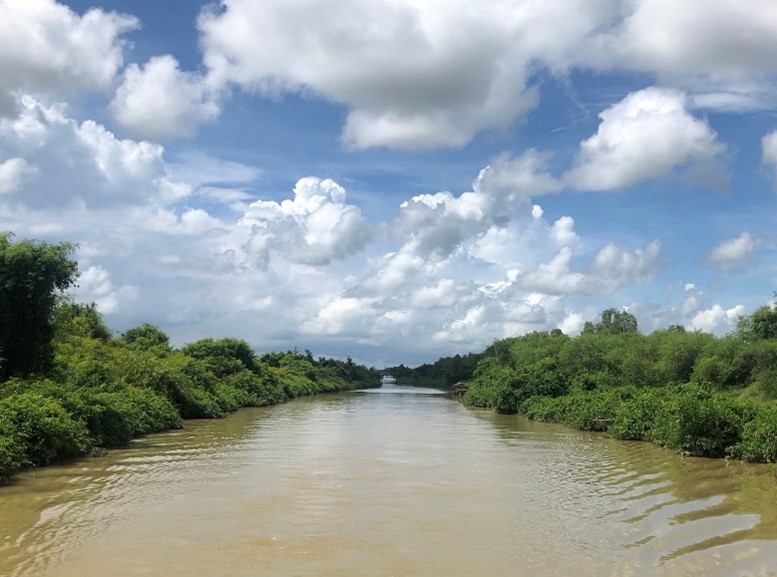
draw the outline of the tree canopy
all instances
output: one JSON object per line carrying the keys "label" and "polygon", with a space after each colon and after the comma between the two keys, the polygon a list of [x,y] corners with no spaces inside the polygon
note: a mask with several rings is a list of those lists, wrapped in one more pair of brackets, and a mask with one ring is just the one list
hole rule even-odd
{"label": "tree canopy", "polygon": [[[754,311],[752,315],[740,317],[737,327],[737,333],[739,337],[746,341],[752,341],[777,339],[777,303],[770,303],[760,307]],[[774,296],[777,297],[777,291]]]}
{"label": "tree canopy", "polygon": [[75,246],[68,243],[51,244],[33,240],[23,240],[13,244],[11,233],[0,233],[0,359],[0,380],[15,376],[20,376],[44,372],[50,368],[53,356],[52,341],[54,334],[54,311],[60,294],[74,285],[78,276],[77,262],[70,258]]}

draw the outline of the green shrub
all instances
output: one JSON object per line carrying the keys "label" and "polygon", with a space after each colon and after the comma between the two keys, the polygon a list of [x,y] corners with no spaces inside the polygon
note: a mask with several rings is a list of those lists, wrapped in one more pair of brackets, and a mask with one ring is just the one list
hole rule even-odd
{"label": "green shrub", "polygon": [[84,421],[73,419],[58,401],[35,392],[28,392],[17,395],[10,396],[0,401],[0,418],[9,423],[24,446],[24,457],[21,464],[25,466],[40,466],[84,454],[90,445],[90,436]]}
{"label": "green shrub", "polygon": [[0,484],[7,484],[11,479],[22,467],[25,462],[25,447],[23,441],[15,430],[11,422],[4,416],[0,414]]}
{"label": "green shrub", "polygon": [[581,394],[572,394],[563,398],[563,417],[562,421],[565,425],[582,430],[593,431],[604,431],[608,430],[621,403],[620,399],[614,390],[597,390]]}
{"label": "green shrub", "polygon": [[727,456],[750,462],[777,463],[777,406],[772,404],[759,406],[756,414],[753,419],[746,423],[743,428],[740,441],[729,448]]}
{"label": "green shrub", "polygon": [[777,399],[777,370],[769,368],[759,371],[755,377],[754,382],[754,387],[760,399],[773,400]]}
{"label": "green shrub", "polygon": [[563,397],[555,398],[540,396],[536,396],[528,399],[521,405],[521,412],[526,415],[529,419],[542,422],[560,422],[563,417]]}
{"label": "green shrub", "polygon": [[612,424],[608,430],[609,435],[615,438],[625,440],[652,440],[653,432],[657,418],[665,410],[664,405],[665,394],[662,390],[649,389],[647,390],[639,391],[630,398],[625,399],[614,415]]}
{"label": "green shrub", "polygon": [[131,441],[134,436],[136,429],[131,420],[132,410],[124,403],[118,400],[123,393],[84,392],[79,396],[83,403],[79,413],[86,423],[94,446],[109,448],[125,446]]}
{"label": "green shrub", "polygon": [[702,387],[686,387],[674,396],[667,405],[667,410],[660,415],[654,430],[654,440],[660,444],[697,456],[720,457],[724,456],[728,448],[740,442],[744,425],[756,415],[755,405],[750,401],[740,399],[725,393],[712,392]]}

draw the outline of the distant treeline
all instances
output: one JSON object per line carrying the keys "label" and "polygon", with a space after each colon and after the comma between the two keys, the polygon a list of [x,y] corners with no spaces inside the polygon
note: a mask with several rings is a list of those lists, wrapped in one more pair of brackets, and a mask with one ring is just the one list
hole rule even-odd
{"label": "distant treeline", "polygon": [[605,431],[614,438],[651,441],[696,456],[727,457],[756,462],[777,462],[777,307],[767,304],[739,321],[735,332],[720,338],[707,333],[686,331],[682,326],[674,326],[645,335],[638,333],[636,318],[628,312],[609,309],[603,312],[599,324],[587,323],[582,333],[573,339],[557,330],[495,341],[484,353],[470,381],[464,402],[472,406],[491,407],[502,413],[520,412],[535,420],[557,422],[583,430]]}
{"label": "distant treeline", "polygon": [[147,433],[182,427],[183,419],[220,417],[240,407],[271,405],[299,396],[380,385],[380,374],[375,370],[348,361],[313,357],[311,353],[293,351],[256,355],[248,343],[235,338],[201,339],[177,350],[170,346],[168,336],[155,326],[146,323],[114,337],[94,305],[77,303],[67,297],[65,291],[77,281],[77,264],[70,257],[74,247],[65,243],[54,245],[28,240],[12,243],[10,234],[0,234],[0,484],[7,483],[18,471],[83,455],[99,449],[126,445],[131,439]]}
{"label": "distant treeline", "polygon": [[456,383],[469,380],[472,376],[483,353],[471,353],[463,356],[458,354],[451,357],[444,357],[431,364],[424,364],[414,368],[408,367],[402,364],[384,369],[384,373],[388,373],[396,378],[399,384],[447,389],[451,388]]}

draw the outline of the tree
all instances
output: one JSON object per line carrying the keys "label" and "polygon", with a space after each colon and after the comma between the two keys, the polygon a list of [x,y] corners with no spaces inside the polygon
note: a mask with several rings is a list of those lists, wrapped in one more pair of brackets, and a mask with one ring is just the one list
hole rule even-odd
{"label": "tree", "polygon": [[211,338],[206,338],[186,345],[181,349],[182,353],[188,356],[203,360],[217,376],[222,376],[245,370],[255,370],[257,361],[254,351],[246,341],[234,338],[224,338],[215,340]]}
{"label": "tree", "polygon": [[112,338],[111,331],[105,323],[102,314],[98,311],[95,303],[86,304],[74,302],[71,298],[63,298],[55,308],[54,315],[55,332],[57,340],[61,340],[71,336],[75,336],[96,339],[107,343]]}
{"label": "tree", "polygon": [[153,349],[157,352],[165,353],[170,351],[169,338],[164,332],[154,325],[147,323],[129,329],[123,333],[120,337],[130,348],[142,350],[148,350]]}
{"label": "tree", "polygon": [[615,334],[624,333],[637,333],[638,325],[636,317],[627,311],[619,311],[613,308],[609,308],[602,312],[601,317],[601,331]]}
{"label": "tree", "polygon": [[69,257],[76,247],[68,243],[51,244],[33,240],[24,240],[17,243],[11,243],[12,233],[0,233],[0,356],[4,357],[0,371],[0,380],[37,373],[44,373],[50,369],[53,357],[54,311],[60,295],[75,284],[78,274],[77,263]]}
{"label": "tree", "polygon": [[[753,341],[762,340],[777,339],[777,303],[771,303],[762,306],[755,310],[751,316],[740,317],[737,326],[737,334],[744,340],[749,342]],[[777,291],[774,296],[777,298]]]}
{"label": "tree", "polygon": [[599,333],[617,334],[632,333],[638,333],[638,325],[636,317],[627,311],[619,311],[614,308],[608,308],[601,313],[601,322],[594,324],[590,322],[586,322],[582,331],[584,334]]}

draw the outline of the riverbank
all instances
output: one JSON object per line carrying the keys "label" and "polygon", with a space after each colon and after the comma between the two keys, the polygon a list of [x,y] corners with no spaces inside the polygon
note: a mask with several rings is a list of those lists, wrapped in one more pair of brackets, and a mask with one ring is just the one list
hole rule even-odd
{"label": "riverbank", "polygon": [[579,393],[557,397],[532,397],[521,406],[521,413],[536,421],[560,423],[579,430],[601,431],[616,439],[646,441],[694,456],[731,458],[754,463],[777,463],[777,407],[772,403],[764,403],[726,393],[713,391],[703,386],[686,385],[649,390],[630,388]]}
{"label": "riverbank", "polygon": [[[485,352],[470,380],[463,402],[471,406],[488,407],[502,413],[521,413],[534,420],[560,423],[580,430],[601,431],[617,439],[647,441],[694,456],[731,458],[750,462],[777,463],[777,340],[753,318],[742,317],[735,333],[721,337],[674,327],[645,335],[636,332],[636,321],[617,324],[611,317],[623,314],[610,309],[602,314],[602,323],[590,326],[578,337],[570,337],[557,330],[496,341]],[[765,306],[761,313],[777,323],[777,309]]]}
{"label": "riverbank", "polygon": [[9,483],[18,472],[122,446],[143,435],[183,427],[185,419],[222,417],[242,407],[274,405],[301,396],[379,386],[379,373],[354,363],[322,358],[315,360],[309,352],[270,353],[257,357],[246,342],[235,339],[203,339],[175,351],[168,346],[166,337],[154,327],[145,326],[132,333],[115,339],[69,334],[61,337],[56,344],[54,370],[46,378],[10,380],[0,385],[0,485]]}

